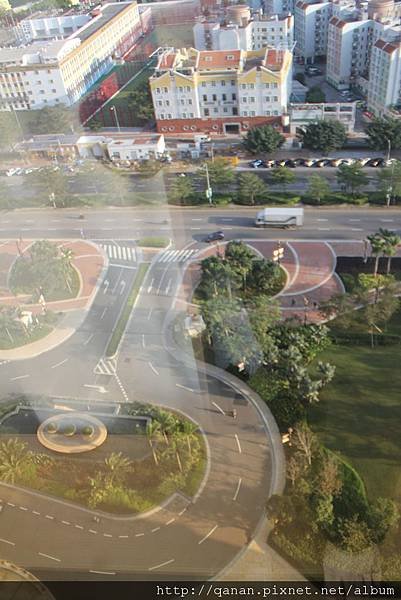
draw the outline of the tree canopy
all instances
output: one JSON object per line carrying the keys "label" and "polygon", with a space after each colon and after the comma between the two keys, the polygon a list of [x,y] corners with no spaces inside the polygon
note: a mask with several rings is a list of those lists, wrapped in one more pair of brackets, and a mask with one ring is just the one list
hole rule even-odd
{"label": "tree canopy", "polygon": [[399,118],[385,117],[373,119],[366,127],[366,132],[369,139],[369,143],[371,147],[377,150],[388,150],[390,144],[391,149],[401,149],[401,122]]}
{"label": "tree canopy", "polygon": [[337,172],[337,179],[340,184],[344,185],[347,189],[351,191],[352,195],[363,186],[368,183],[368,178],[361,165],[357,163],[354,163],[350,165],[344,164],[340,165]]}
{"label": "tree canopy", "polygon": [[268,191],[267,185],[264,182],[259,176],[253,173],[242,173],[239,178],[239,196],[242,202],[244,203],[253,205],[259,201],[263,201]]}
{"label": "tree canopy", "polygon": [[307,103],[323,103],[327,100],[325,94],[322,89],[318,86],[312,86],[308,91],[305,99]]}
{"label": "tree canopy", "polygon": [[282,146],[285,140],[285,138],[273,127],[269,125],[265,125],[260,127],[256,127],[249,130],[245,138],[244,143],[245,148],[253,154],[266,153],[272,152]]}
{"label": "tree canopy", "polygon": [[326,154],[336,149],[340,149],[345,143],[347,136],[346,130],[343,124],[337,121],[319,121],[309,124],[299,135],[299,137],[302,142],[304,147],[314,150],[322,152]]}

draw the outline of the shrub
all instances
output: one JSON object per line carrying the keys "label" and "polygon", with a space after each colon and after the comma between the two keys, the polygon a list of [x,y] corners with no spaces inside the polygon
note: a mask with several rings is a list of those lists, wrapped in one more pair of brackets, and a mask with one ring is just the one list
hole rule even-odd
{"label": "shrub", "polygon": [[221,206],[236,202],[236,197],[234,200],[232,196],[221,194],[216,194],[213,199],[216,204]]}
{"label": "shrub", "polygon": [[89,437],[93,435],[94,431],[93,427],[89,425],[82,427],[82,435],[87,436]]}
{"label": "shrub", "polygon": [[58,431],[58,427],[56,423],[55,422],[51,422],[47,424],[45,429],[47,433],[52,434],[56,433]]}
{"label": "shrub", "polygon": [[346,291],[352,293],[356,285],[356,281],[354,276],[352,274],[348,273],[340,273],[339,275],[344,285]]}
{"label": "shrub", "polygon": [[365,290],[371,290],[395,283],[395,279],[393,275],[389,274],[390,275],[385,275],[379,274],[375,277],[374,275],[365,273],[360,273],[358,276],[358,283],[361,288]]}
{"label": "shrub", "polygon": [[66,436],[72,436],[75,434],[76,430],[76,429],[75,425],[71,424],[67,424],[69,425],[65,425],[62,429],[62,433]]}
{"label": "shrub", "polygon": [[[281,192],[271,193],[267,194],[262,198],[256,200],[254,205],[286,205],[291,206],[300,203],[301,197],[297,195],[292,195],[291,193]],[[234,199],[235,204],[244,205],[252,205],[248,199],[238,197]]]}

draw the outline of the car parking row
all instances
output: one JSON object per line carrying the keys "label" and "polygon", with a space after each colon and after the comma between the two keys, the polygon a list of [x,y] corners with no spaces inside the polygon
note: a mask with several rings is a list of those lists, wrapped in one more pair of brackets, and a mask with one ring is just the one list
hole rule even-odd
{"label": "car parking row", "polygon": [[388,159],[380,158],[363,158],[359,159],[349,158],[302,158],[290,159],[268,160],[256,159],[250,162],[249,166],[256,169],[263,168],[275,168],[284,166],[289,168],[306,167],[314,167],[318,168],[327,167],[338,167],[342,165],[348,165],[357,164],[363,167],[390,167],[396,159]]}

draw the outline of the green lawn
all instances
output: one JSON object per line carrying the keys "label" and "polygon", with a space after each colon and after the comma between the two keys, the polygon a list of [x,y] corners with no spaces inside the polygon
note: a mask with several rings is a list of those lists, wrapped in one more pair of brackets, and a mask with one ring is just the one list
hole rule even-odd
{"label": "green lawn", "polygon": [[[379,346],[372,349],[367,346],[332,345],[319,359],[336,365],[336,374],[331,384],[325,388],[321,395],[321,402],[310,409],[310,422],[314,431],[318,433],[324,443],[331,449],[342,454],[356,469],[364,480],[369,497],[387,496],[401,502],[401,378],[400,345]],[[393,318],[388,327],[388,333],[399,333],[401,328],[401,310]]]}

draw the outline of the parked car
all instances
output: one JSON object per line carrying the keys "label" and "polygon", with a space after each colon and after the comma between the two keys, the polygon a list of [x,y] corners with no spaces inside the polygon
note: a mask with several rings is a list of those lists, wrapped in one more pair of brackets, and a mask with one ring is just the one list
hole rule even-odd
{"label": "parked car", "polygon": [[372,158],[367,162],[365,166],[372,167],[377,167],[379,165],[380,159],[378,158]]}
{"label": "parked car", "polygon": [[209,243],[216,241],[223,240],[225,236],[223,231],[220,230],[209,234],[208,234],[204,240],[204,242]]}
{"label": "parked car", "polygon": [[266,163],[261,159],[255,159],[249,163],[249,166],[256,169],[257,168],[262,168],[266,167]]}
{"label": "parked car", "polygon": [[287,161],[287,159],[279,159],[275,161],[275,165],[276,167],[285,166]]}
{"label": "parked car", "polygon": [[331,161],[331,159],[325,158],[315,161],[315,162],[313,166],[320,168],[325,167],[330,165]]}
{"label": "parked car", "polygon": [[359,159],[356,161],[362,166],[368,165],[366,164],[372,159],[370,158],[365,158],[367,157]]}
{"label": "parked car", "polygon": [[285,166],[289,168],[294,168],[298,165],[296,165],[296,161],[293,159],[289,159],[285,161]]}
{"label": "parked car", "polygon": [[317,159],[311,158],[307,159],[304,159],[304,166],[309,167],[313,166]]}
{"label": "parked car", "polygon": [[311,66],[307,66],[305,69],[305,73],[310,76],[322,75],[322,70],[316,67]]}
{"label": "parked car", "polygon": [[266,161],[266,167],[269,168],[273,168],[275,165],[275,161],[273,160],[270,160]]}

